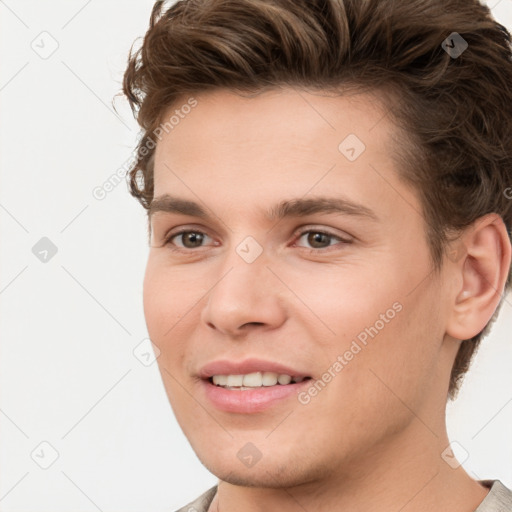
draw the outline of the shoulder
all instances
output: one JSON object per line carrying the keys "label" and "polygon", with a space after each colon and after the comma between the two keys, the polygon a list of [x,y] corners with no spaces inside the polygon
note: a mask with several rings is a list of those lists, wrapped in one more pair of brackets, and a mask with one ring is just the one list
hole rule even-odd
{"label": "shoulder", "polygon": [[504,485],[498,480],[483,480],[479,482],[485,486],[491,488],[488,494],[483,501],[474,512],[512,512],[512,491]]}
{"label": "shoulder", "polygon": [[189,503],[183,507],[174,512],[207,512],[208,509],[217,491],[217,485],[216,485],[206,491],[193,501]]}
{"label": "shoulder", "polygon": [[[479,482],[490,489],[489,493],[474,512],[512,512],[512,491],[504,485],[498,480],[483,480]],[[206,491],[193,501],[174,512],[207,512],[210,505],[217,491],[217,484]]]}

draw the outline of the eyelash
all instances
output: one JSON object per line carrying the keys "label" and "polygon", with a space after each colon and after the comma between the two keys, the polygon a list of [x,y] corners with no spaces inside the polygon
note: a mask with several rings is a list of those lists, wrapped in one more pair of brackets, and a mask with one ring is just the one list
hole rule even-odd
{"label": "eyelash", "polygon": [[[322,234],[333,239],[337,239],[341,244],[349,244],[353,241],[344,239],[337,235],[320,229],[313,229],[309,228],[298,232],[294,234],[296,242],[306,234],[311,233]],[[199,230],[185,228],[167,235],[164,242],[164,246],[168,246],[172,245],[171,240],[175,237],[188,233],[196,233],[208,236],[210,236],[206,233]],[[302,249],[309,253],[316,253],[329,251],[330,245],[321,249],[312,249],[300,246]],[[176,246],[169,249],[173,251],[185,253],[190,253],[202,247],[193,249],[177,247]],[[333,244],[334,247],[337,244]]]}

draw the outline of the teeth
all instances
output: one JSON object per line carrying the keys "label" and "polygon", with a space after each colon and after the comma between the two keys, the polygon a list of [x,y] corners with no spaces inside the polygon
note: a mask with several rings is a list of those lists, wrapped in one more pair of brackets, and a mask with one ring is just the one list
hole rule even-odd
{"label": "teeth", "polygon": [[277,384],[278,380],[278,375],[277,373],[269,372],[264,372],[262,378],[262,385],[265,386],[273,386]]}
{"label": "teeth", "polygon": [[290,383],[292,379],[289,375],[283,374],[282,374],[278,376],[278,380],[279,384],[284,385],[286,385]]}
{"label": "teeth", "polygon": [[227,377],[227,381],[226,385],[232,387],[241,387],[243,384],[243,375],[228,375]]}
{"label": "teeth", "polygon": [[260,372],[256,372],[254,373],[248,374],[243,377],[243,386],[250,387],[260,387],[262,384],[262,373]]}
{"label": "teeth", "polygon": [[215,385],[219,385],[223,386],[227,385],[227,376],[223,375],[216,375],[214,376],[213,377],[213,382]]}
{"label": "teeth", "polygon": [[214,375],[212,378],[213,384],[224,387],[249,388],[254,388],[264,386],[273,386],[278,384],[282,385],[286,385],[292,382],[302,382],[305,377],[295,377],[285,374],[280,374],[273,372],[254,372],[246,375]]}

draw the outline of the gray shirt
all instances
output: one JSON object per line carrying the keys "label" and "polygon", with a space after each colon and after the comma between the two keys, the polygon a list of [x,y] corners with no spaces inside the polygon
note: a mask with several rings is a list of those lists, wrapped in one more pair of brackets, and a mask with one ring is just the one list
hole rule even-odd
{"label": "gray shirt", "polygon": [[[512,512],[512,491],[506,487],[498,480],[480,480],[479,483],[491,489],[488,494],[474,512]],[[217,484],[193,501],[176,511],[177,512],[207,512],[210,505],[217,491]]]}

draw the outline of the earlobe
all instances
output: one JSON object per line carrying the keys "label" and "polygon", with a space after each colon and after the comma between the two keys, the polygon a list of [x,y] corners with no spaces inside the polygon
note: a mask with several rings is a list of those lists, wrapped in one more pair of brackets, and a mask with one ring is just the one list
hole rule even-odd
{"label": "earlobe", "polygon": [[511,245],[505,224],[498,214],[489,214],[482,217],[464,231],[458,243],[465,251],[459,250],[460,259],[445,264],[454,265],[454,271],[459,273],[458,285],[454,292],[454,298],[451,306],[452,310],[447,328],[447,334],[457,339],[463,340],[472,338],[481,332],[489,321],[500,302],[509,272],[511,257]]}

